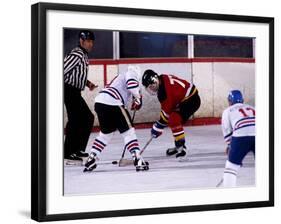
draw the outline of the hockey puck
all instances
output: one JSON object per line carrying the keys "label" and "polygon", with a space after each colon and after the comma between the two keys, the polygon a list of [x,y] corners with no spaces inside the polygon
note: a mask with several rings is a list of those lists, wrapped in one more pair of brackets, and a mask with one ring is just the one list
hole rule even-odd
{"label": "hockey puck", "polygon": [[112,164],[118,164],[118,161],[112,161]]}

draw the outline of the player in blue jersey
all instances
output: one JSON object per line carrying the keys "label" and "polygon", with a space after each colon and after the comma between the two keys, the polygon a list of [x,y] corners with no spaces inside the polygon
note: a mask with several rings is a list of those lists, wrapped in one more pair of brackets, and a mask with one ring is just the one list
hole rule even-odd
{"label": "player in blue jersey", "polygon": [[228,160],[226,161],[225,168],[223,176],[223,187],[235,187],[237,179],[237,174],[244,158],[251,151],[255,154],[255,107],[245,104],[242,94],[239,90],[231,90],[228,96],[229,107],[223,111],[222,118],[222,130],[227,147],[226,151],[228,155]]}

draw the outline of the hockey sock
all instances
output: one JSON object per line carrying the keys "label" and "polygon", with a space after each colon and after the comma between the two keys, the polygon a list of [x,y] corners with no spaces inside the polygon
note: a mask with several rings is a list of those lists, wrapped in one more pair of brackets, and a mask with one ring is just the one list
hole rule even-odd
{"label": "hockey sock", "polygon": [[240,167],[240,165],[235,164],[227,160],[226,163],[224,172],[223,177],[223,186],[226,187],[234,187],[236,186],[237,178],[237,174]]}
{"label": "hockey sock", "polygon": [[177,148],[185,145],[185,135],[184,130],[182,126],[176,126],[178,127],[174,127],[173,126],[172,131],[175,141],[175,145]]}
{"label": "hockey sock", "polygon": [[182,124],[182,119],[179,113],[175,113],[175,112],[171,114],[169,120],[169,125],[172,131],[175,141],[175,143],[176,147],[180,147],[184,145],[185,141],[185,135],[184,130]]}
{"label": "hockey sock", "polygon": [[105,134],[104,135],[101,131],[98,136],[96,138],[93,143],[91,152],[94,152],[99,158],[99,156],[105,147],[109,142],[111,138],[113,133]]}
{"label": "hockey sock", "polygon": [[135,135],[135,130],[134,128],[130,128],[129,130],[123,133],[122,132],[123,139],[124,137],[125,150],[128,150],[134,157],[134,154],[139,154],[140,148],[139,150],[139,145],[136,134]]}

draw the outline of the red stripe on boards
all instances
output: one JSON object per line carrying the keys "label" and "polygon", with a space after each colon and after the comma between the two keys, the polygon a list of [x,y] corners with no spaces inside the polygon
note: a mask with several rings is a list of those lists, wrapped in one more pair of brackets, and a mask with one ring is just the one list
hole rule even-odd
{"label": "red stripe on boards", "polygon": [[130,64],[160,63],[193,63],[191,62],[198,63],[208,63],[218,62],[238,63],[255,63],[255,59],[253,58],[191,58],[144,58],[140,58],[138,59],[120,59],[116,60],[112,59],[90,59],[89,62],[90,65],[104,65],[106,68],[106,65]]}

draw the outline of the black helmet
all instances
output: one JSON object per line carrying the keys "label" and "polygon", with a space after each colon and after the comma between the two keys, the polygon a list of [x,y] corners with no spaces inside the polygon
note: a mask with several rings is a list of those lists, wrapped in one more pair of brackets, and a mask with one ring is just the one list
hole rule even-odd
{"label": "black helmet", "polygon": [[81,40],[87,40],[85,39],[89,40],[93,40],[94,42],[95,38],[94,33],[92,31],[88,30],[83,30],[79,32],[79,38],[83,39]]}
{"label": "black helmet", "polygon": [[152,70],[150,69],[149,69],[145,71],[142,77],[142,85],[146,88],[151,84],[155,83],[155,79],[157,78],[158,80],[158,74]]}

